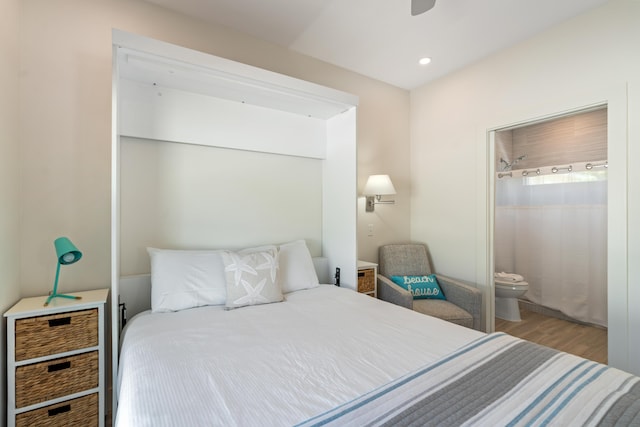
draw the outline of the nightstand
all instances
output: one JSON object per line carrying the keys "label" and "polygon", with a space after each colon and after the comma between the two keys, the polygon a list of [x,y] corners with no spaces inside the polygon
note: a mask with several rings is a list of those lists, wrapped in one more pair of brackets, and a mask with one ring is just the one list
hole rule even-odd
{"label": "nightstand", "polygon": [[105,307],[109,289],[73,293],[79,300],[56,298],[47,307],[43,306],[47,296],[22,299],[3,315],[7,318],[7,418],[9,427],[42,425],[53,426],[105,426]]}
{"label": "nightstand", "polygon": [[377,264],[369,262],[357,260],[358,278],[358,282],[357,291],[377,298]]}

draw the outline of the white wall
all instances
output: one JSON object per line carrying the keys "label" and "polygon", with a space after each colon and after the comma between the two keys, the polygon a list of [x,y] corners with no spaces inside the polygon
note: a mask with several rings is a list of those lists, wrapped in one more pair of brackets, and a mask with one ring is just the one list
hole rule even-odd
{"label": "white wall", "polygon": [[[409,234],[408,173],[408,92],[226,29],[209,25],[142,2],[111,0],[22,0],[21,54],[21,111],[20,118],[21,142],[25,155],[20,180],[22,184],[21,200],[22,212],[20,265],[22,297],[43,294],[49,290],[55,265],[52,243],[56,236],[67,235],[84,252],[83,261],[61,272],[60,290],[80,290],[110,286],[110,238],[111,32],[113,28],[144,35],[339,89],[359,96],[357,133],[362,169],[358,176],[360,189],[364,186],[365,174],[376,173],[383,169],[393,177],[397,176],[400,203],[391,210],[380,224],[380,233],[373,238],[360,238],[359,250],[372,259],[382,239],[407,238]],[[377,154],[377,148],[387,144],[399,145]],[[395,157],[392,162],[385,159],[392,149]]]}
{"label": "white wall", "polygon": [[[616,183],[610,196],[610,242],[609,311],[615,313],[617,328],[610,326],[609,335],[615,344],[610,353],[610,362],[640,374],[640,362],[632,362],[630,354],[637,354],[640,340],[630,332],[640,328],[638,320],[627,329],[626,291],[637,296],[640,278],[632,263],[627,263],[626,240],[627,220],[636,214],[639,195],[638,181],[630,179],[627,188],[626,157],[628,150],[637,152],[639,119],[636,113],[628,127],[631,138],[627,140],[627,82],[635,89],[640,73],[640,57],[637,53],[637,42],[640,38],[640,2],[632,0],[611,0],[604,6],[551,29],[538,36],[416,90],[411,95],[411,238],[429,244],[436,271],[486,285],[492,256],[486,250],[490,219],[487,214],[491,183],[488,179],[488,164],[492,157],[487,142],[487,130],[570,110],[594,103],[609,103],[609,142],[610,182]],[[629,103],[638,108],[638,92],[629,92]],[[629,255],[640,243],[630,235]]]}
{"label": "white wall", "polygon": [[149,258],[145,248],[149,246],[164,248],[239,248],[263,244],[278,243],[305,238],[313,256],[322,256],[322,160],[206,146],[127,138],[121,138],[120,150],[121,190],[121,275],[144,274],[150,271]]}
{"label": "white wall", "polygon": [[[411,194],[412,188],[409,155],[409,102],[399,97],[390,97],[391,93],[375,91],[373,87],[359,92],[360,102],[358,109],[358,211],[358,253],[361,260],[378,262],[378,247],[384,244],[406,242],[410,240],[410,227],[409,214],[411,206]],[[369,175],[375,174],[389,174],[398,195],[385,197],[385,199],[395,199],[395,205],[376,205],[374,212],[365,212],[365,198],[361,195]],[[369,108],[375,101],[382,103],[375,109]],[[373,236],[369,236],[368,227],[373,224]],[[364,123],[376,123],[376,126],[363,126]]]}
{"label": "white wall", "polygon": [[[20,294],[18,260],[20,241],[18,232],[19,226],[19,193],[20,183],[16,178],[19,173],[19,138],[18,115],[19,94],[18,90],[19,74],[18,36],[20,0],[3,0],[0,4],[0,72],[0,141],[0,237],[0,298],[0,313],[3,313],[18,300]],[[3,316],[0,328],[0,403],[0,425],[4,425],[6,421],[6,333],[6,322]]]}

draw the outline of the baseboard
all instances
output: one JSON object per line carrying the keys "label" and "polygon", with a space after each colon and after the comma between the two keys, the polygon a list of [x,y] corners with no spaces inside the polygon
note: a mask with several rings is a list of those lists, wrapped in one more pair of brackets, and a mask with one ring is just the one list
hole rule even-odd
{"label": "baseboard", "polygon": [[518,299],[519,307],[526,310],[533,312],[542,314],[546,316],[552,317],[580,324],[599,328],[604,329],[608,329],[600,325],[588,323],[588,322],[581,321],[566,315],[560,311],[547,307],[537,304],[528,300],[522,299]]}

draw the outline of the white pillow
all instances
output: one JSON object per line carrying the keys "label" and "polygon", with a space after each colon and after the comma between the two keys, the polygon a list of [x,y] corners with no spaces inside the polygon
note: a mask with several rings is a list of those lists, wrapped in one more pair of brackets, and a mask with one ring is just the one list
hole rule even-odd
{"label": "white pillow", "polygon": [[270,249],[262,250],[250,249],[238,252],[225,251],[221,255],[224,262],[226,275],[226,288],[227,292],[226,305],[228,309],[254,305],[264,304],[283,301],[283,296],[278,277],[279,264],[277,247],[271,247]]}
{"label": "white pillow", "polygon": [[304,240],[298,240],[280,245],[279,261],[280,271],[280,280],[283,294],[299,290],[313,288],[319,286],[319,282],[312,258]]}
{"label": "white pillow", "polygon": [[152,312],[164,312],[175,311],[207,305],[221,305],[226,303],[226,279],[221,255],[222,251],[169,250],[147,248],[151,262],[151,304]]}

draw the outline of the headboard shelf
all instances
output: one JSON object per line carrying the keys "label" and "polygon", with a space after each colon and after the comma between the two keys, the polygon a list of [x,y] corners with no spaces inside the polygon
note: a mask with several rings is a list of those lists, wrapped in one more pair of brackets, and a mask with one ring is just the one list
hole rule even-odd
{"label": "headboard shelf", "polygon": [[162,88],[173,89],[220,98],[322,119],[329,119],[356,106],[359,100],[356,96],[327,87],[215,56],[117,30],[113,31],[113,41],[116,48],[120,78]]}

